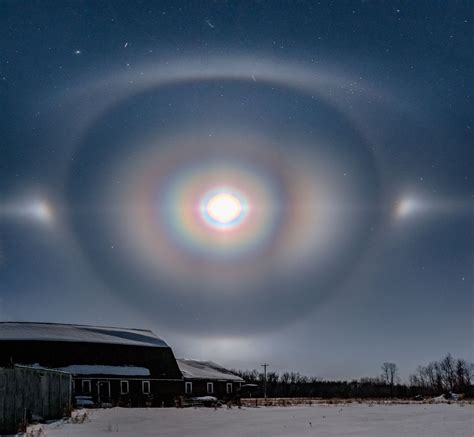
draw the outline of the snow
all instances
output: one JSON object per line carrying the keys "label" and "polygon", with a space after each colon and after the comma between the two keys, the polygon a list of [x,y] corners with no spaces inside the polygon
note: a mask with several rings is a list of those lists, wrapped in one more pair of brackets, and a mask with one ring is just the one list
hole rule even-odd
{"label": "snow", "polygon": [[0,341],[52,341],[71,342],[102,343],[141,346],[169,347],[164,341],[155,335],[152,331],[146,330],[109,327],[103,327],[80,325],[45,323],[19,322],[0,322]]}
{"label": "snow", "polygon": [[177,359],[178,367],[185,378],[192,379],[221,380],[241,382],[244,382],[244,380],[221,366],[211,361],[202,361],[182,359]]}
{"label": "snow", "polygon": [[352,404],[348,405],[329,405],[286,407],[270,407],[233,409],[221,408],[216,410],[207,408],[170,409],[128,409],[116,408],[105,410],[88,410],[89,417],[82,423],[62,423],[45,426],[48,437],[64,436],[75,437],[83,437],[108,436],[112,430],[115,436],[152,436],[159,435],[171,437],[185,436],[202,437],[216,437],[251,436],[268,437],[291,436],[358,437],[447,437],[472,437],[474,409],[473,404],[433,404],[383,405]]}
{"label": "snow", "polygon": [[106,375],[129,376],[150,376],[150,372],[149,369],[143,367],[127,366],[94,365],[69,365],[69,366],[56,369],[58,370],[71,373],[74,375]]}
{"label": "snow", "polygon": [[39,363],[35,363],[31,364],[25,364],[27,365],[19,364],[15,364],[14,367],[19,368],[24,368],[28,369],[28,368],[42,371],[47,372],[48,372],[69,373],[59,369],[49,368],[41,366]]}
{"label": "snow", "polygon": [[199,396],[201,397],[197,397],[191,398],[194,400],[204,402],[216,402],[219,400],[215,397],[211,396]]}

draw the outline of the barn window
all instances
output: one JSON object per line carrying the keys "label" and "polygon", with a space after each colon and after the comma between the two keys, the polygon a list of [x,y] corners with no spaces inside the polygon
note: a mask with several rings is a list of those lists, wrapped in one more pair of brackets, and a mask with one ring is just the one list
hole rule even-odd
{"label": "barn window", "polygon": [[192,382],[185,382],[185,394],[192,394]]}
{"label": "barn window", "polygon": [[71,390],[74,394],[76,389],[75,386],[75,380],[73,379],[71,379]]}
{"label": "barn window", "polygon": [[121,381],[120,382],[120,391],[122,395],[124,394],[128,394],[129,392],[129,381],[123,380]]}
{"label": "barn window", "polygon": [[233,387],[232,383],[227,383],[226,386],[226,390],[227,394],[231,394],[233,389]]}
{"label": "barn window", "polygon": [[82,383],[82,389],[83,393],[91,393],[91,381],[89,380],[83,380]]}
{"label": "barn window", "polygon": [[212,394],[214,393],[214,389],[213,384],[212,382],[208,382],[207,385],[207,392],[208,394]]}
{"label": "barn window", "polygon": [[150,394],[151,390],[150,389],[150,381],[142,381],[142,390],[143,394]]}

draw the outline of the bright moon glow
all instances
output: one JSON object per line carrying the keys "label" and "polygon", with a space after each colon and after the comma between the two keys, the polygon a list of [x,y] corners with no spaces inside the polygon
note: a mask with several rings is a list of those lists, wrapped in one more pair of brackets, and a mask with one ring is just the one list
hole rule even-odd
{"label": "bright moon glow", "polygon": [[54,220],[54,212],[50,204],[46,200],[37,198],[24,201],[20,201],[0,206],[0,217],[5,217],[11,219],[25,219],[34,221],[45,224],[51,224]]}
{"label": "bright moon glow", "polygon": [[47,223],[51,223],[54,217],[52,209],[50,205],[46,201],[40,200],[35,200],[29,207],[29,211],[32,217],[34,217],[38,220]]}
{"label": "bright moon glow", "polygon": [[207,203],[206,208],[208,215],[214,220],[222,224],[227,224],[237,219],[241,213],[242,209],[241,203],[237,197],[229,193],[220,193],[213,196]]}
{"label": "bright moon glow", "polygon": [[405,197],[400,200],[397,205],[395,213],[397,218],[405,218],[415,213],[419,212],[423,209],[424,205],[420,200],[412,197]]}

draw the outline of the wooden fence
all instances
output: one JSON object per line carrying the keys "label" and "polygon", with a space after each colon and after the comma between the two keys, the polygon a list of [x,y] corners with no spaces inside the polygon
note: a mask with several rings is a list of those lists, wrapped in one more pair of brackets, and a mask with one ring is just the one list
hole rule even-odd
{"label": "wooden fence", "polygon": [[7,434],[14,434],[32,420],[47,420],[58,419],[70,415],[71,407],[71,374],[64,372],[16,365],[12,368],[0,368],[0,435]]}

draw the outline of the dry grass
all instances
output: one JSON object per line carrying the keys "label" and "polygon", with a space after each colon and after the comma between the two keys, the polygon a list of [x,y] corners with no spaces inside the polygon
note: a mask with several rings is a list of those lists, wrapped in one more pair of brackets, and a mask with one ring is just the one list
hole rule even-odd
{"label": "dry grass", "polygon": [[73,411],[69,420],[70,423],[77,424],[81,424],[85,422],[90,420],[88,411],[86,410],[77,410]]}
{"label": "dry grass", "polygon": [[[318,405],[322,406],[327,405],[346,405],[354,403],[369,405],[398,405],[421,404],[430,404],[437,403],[432,399],[427,399],[422,401],[418,401],[402,399],[333,399],[311,398],[267,398],[266,402],[263,398],[243,398],[241,400],[242,406],[249,407],[274,406],[295,406],[308,405],[306,406]],[[474,399],[464,399],[459,401],[446,401],[446,403],[455,403],[462,406],[474,404]]]}

